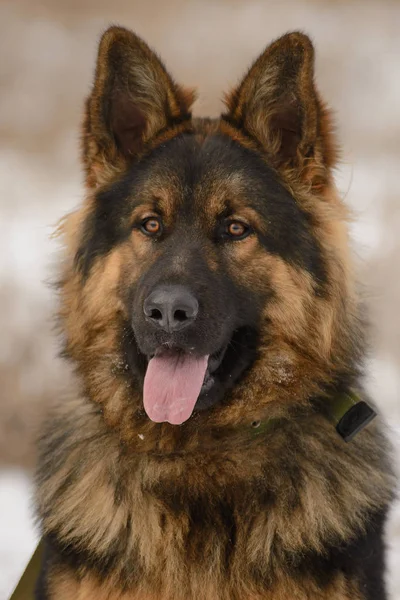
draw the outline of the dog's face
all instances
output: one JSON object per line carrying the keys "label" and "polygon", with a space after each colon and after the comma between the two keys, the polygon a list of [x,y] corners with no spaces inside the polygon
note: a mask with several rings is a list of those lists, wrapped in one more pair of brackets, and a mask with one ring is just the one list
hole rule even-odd
{"label": "dog's face", "polygon": [[252,173],[245,174],[245,163],[240,148],[230,147],[220,135],[214,135],[201,142],[189,134],[183,134],[153,152],[135,173],[133,179],[139,178],[136,185],[130,178],[129,184],[136,202],[132,237],[136,250],[147,257],[137,281],[133,282],[126,302],[131,315],[132,336],[126,339],[125,350],[131,367],[144,383],[144,406],[153,420],[177,423],[187,419],[194,409],[206,408],[220,399],[254,359],[261,307],[268,288],[256,282],[250,287],[239,274],[244,270],[250,271],[248,263],[257,252],[257,233],[261,219],[250,199],[246,199],[246,189],[252,177]]}
{"label": "dog's face", "polygon": [[[272,44],[253,66],[238,89],[227,99],[228,111],[219,121],[192,120],[189,111],[192,95],[175,84],[157,58],[142,41],[128,31],[113,27],[104,35],[100,47],[95,83],[87,104],[83,144],[89,199],[83,210],[70,219],[71,252],[76,257],[64,280],[62,316],[66,326],[68,352],[76,359],[89,387],[101,396],[106,392],[99,390],[100,371],[111,373],[104,364],[123,365],[125,403],[129,403],[127,389],[140,389],[147,415],[154,421],[181,424],[195,411],[203,411],[227,399],[256,362],[268,364],[268,351],[275,362],[291,365],[293,375],[300,367],[300,354],[332,368],[332,354],[336,350],[337,318],[347,294],[347,281],[340,256],[345,250],[342,206],[332,197],[331,168],[334,156],[327,117],[313,85],[313,49],[307,37],[293,33]],[[331,247],[324,246],[323,228],[330,229]]]}

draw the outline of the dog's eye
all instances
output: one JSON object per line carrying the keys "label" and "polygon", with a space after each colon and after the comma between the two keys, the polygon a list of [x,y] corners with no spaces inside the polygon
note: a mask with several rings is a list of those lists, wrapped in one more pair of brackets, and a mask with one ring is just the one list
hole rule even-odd
{"label": "dog's eye", "polygon": [[231,221],[226,224],[226,233],[229,238],[237,240],[243,239],[248,236],[251,232],[251,228],[246,224],[240,221]]}
{"label": "dog's eye", "polygon": [[160,219],[155,217],[149,217],[143,221],[140,226],[141,231],[148,236],[158,236],[162,233],[163,227]]}

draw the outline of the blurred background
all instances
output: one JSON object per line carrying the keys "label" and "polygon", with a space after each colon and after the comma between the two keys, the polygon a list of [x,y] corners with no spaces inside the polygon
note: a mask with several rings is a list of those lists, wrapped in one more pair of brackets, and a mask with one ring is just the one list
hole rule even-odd
{"label": "blurred background", "polygon": [[[317,78],[321,92],[335,111],[343,155],[337,175],[338,187],[355,214],[352,229],[360,279],[366,286],[366,295],[374,328],[372,350],[368,372],[368,385],[394,433],[400,430],[400,2],[394,0],[358,1],[322,0],[318,1],[220,0],[0,0],[0,599],[7,598],[35,545],[36,537],[30,505],[31,470],[35,460],[34,435],[47,404],[69,382],[66,367],[56,358],[57,342],[52,331],[52,314],[55,298],[48,284],[54,271],[56,244],[49,237],[56,221],[80,202],[82,195],[82,176],[78,159],[78,144],[82,105],[91,80],[99,35],[111,23],[129,26],[156,48],[177,80],[200,89],[195,114],[216,116],[222,109],[222,92],[235,84],[251,62],[271,39],[291,29],[301,29],[310,34],[317,46]],[[400,600],[400,575],[394,564],[400,565],[400,510],[396,508],[388,525],[388,543],[391,547],[389,580],[393,598]]]}

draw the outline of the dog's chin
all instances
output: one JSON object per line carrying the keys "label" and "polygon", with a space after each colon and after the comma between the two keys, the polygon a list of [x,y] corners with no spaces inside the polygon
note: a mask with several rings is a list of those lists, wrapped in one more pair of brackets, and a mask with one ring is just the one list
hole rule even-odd
{"label": "dog's chin", "polygon": [[[225,399],[228,393],[238,382],[252,365],[257,355],[257,348],[258,334],[254,328],[244,326],[234,331],[225,343],[216,350],[210,352],[202,386],[194,408],[194,412],[202,412],[212,407]],[[142,386],[149,362],[155,356],[166,353],[196,354],[196,348],[185,349],[168,343],[156,348],[151,354],[144,354],[135,344],[136,348],[131,347],[126,350],[127,358],[136,380],[138,375]]]}

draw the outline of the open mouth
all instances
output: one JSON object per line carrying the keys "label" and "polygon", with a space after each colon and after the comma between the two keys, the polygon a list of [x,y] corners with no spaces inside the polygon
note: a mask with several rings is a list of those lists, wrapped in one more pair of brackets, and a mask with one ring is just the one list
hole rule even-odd
{"label": "open mouth", "polygon": [[136,385],[143,382],[143,404],[148,417],[155,422],[167,422],[180,425],[190,418],[193,413],[207,410],[225,399],[229,390],[233,388],[253,363],[257,355],[258,339],[258,330],[253,326],[242,326],[233,331],[229,339],[216,351],[205,354],[196,353],[196,347],[180,346],[173,343],[161,343],[153,353],[145,354],[140,350],[140,346],[132,328],[126,328],[122,340],[125,359],[123,363],[128,363]]}
{"label": "open mouth", "polygon": [[175,425],[180,424],[189,419],[195,408],[200,395],[209,392],[214,384],[214,379],[213,375],[220,365],[225,354],[227,346],[225,346],[211,355],[196,356],[195,354],[176,348],[170,348],[160,347],[149,360],[144,380],[143,393],[144,408],[149,418],[155,422],[168,422]]}
{"label": "open mouth", "polygon": [[206,393],[211,389],[214,384],[215,380],[214,374],[217,370],[221,364],[224,358],[228,345],[227,344],[221,348],[221,349],[214,353],[209,356],[208,361],[207,367],[204,379],[201,390],[201,394]]}

